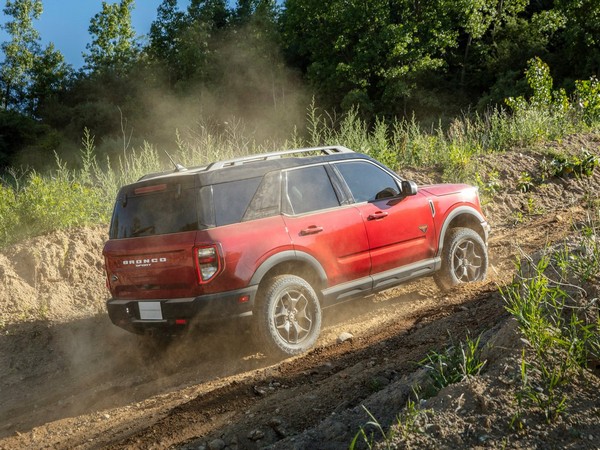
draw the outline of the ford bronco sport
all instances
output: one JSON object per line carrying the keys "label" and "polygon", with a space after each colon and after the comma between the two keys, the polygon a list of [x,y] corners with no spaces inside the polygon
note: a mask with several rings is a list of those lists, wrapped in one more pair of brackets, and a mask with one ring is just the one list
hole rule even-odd
{"label": "ford bronco sport", "polygon": [[251,315],[253,333],[267,351],[285,355],[299,354],[314,346],[320,332],[322,307],[375,292],[430,274],[443,290],[461,283],[483,280],[486,275],[488,225],[481,211],[477,189],[467,185],[447,184],[420,186],[403,179],[374,159],[340,146],[290,150],[239,158],[188,169],[178,166],[175,171],[148,175],[119,190],[104,252],[107,282],[112,298],[107,301],[108,313],[114,324],[135,333],[174,333],[196,323]]}

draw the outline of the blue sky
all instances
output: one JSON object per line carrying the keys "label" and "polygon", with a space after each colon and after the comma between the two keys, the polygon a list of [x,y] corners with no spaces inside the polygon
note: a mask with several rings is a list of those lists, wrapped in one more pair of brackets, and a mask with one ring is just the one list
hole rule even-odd
{"label": "blue sky", "polygon": [[[75,68],[80,68],[83,64],[82,52],[90,41],[88,30],[91,18],[97,13],[101,11],[102,0],[43,0],[43,13],[38,21],[33,24],[40,34],[42,46],[45,47],[49,42],[53,42],[55,46],[64,56],[67,63],[71,64]],[[132,15],[132,23],[138,35],[144,35],[148,33],[151,22],[155,19],[157,7],[161,4],[161,0],[136,0]],[[0,23],[4,24],[7,19],[2,11],[5,5],[5,0],[0,0]],[[4,30],[0,30],[0,42],[5,42],[8,38]],[[188,2],[184,0],[179,2],[184,8]],[[118,0],[108,0],[109,4]]]}

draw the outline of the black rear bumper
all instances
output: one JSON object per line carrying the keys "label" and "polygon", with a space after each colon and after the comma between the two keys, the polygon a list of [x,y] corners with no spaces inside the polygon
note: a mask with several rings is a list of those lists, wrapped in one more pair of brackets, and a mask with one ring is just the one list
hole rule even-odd
{"label": "black rear bumper", "polygon": [[[150,332],[160,332],[175,333],[184,329],[191,323],[207,323],[219,321],[227,318],[248,316],[252,314],[257,285],[242,289],[216,294],[212,294],[189,298],[140,300],[134,299],[111,299],[107,301],[107,308],[110,319],[116,325],[128,331],[139,334],[144,334]],[[143,319],[140,310],[140,303],[160,303],[160,318]]]}

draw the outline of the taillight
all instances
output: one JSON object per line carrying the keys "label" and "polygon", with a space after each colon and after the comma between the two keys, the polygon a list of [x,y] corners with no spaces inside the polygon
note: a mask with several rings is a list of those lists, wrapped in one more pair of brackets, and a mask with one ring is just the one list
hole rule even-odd
{"label": "taillight", "polygon": [[209,245],[205,246],[194,247],[194,254],[196,265],[198,280],[199,284],[207,283],[219,273],[222,267],[221,261],[218,249],[216,245]]}

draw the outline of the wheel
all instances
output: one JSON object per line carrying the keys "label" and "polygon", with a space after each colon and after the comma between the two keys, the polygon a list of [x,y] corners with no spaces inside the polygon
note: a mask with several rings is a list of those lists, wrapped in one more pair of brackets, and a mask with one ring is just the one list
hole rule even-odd
{"label": "wheel", "polygon": [[289,356],[299,354],[308,350],[314,345],[320,333],[321,321],[321,310],[319,301],[315,292],[309,283],[300,277],[292,275],[281,275],[273,278],[261,289],[257,298],[257,307],[255,313],[255,333],[261,345],[268,351],[281,356]]}
{"label": "wheel", "polygon": [[488,263],[487,247],[478,233],[469,228],[455,228],[450,231],[446,239],[442,254],[441,269],[434,275],[434,279],[439,288],[443,290],[449,289],[459,284],[484,280],[486,276]]}

